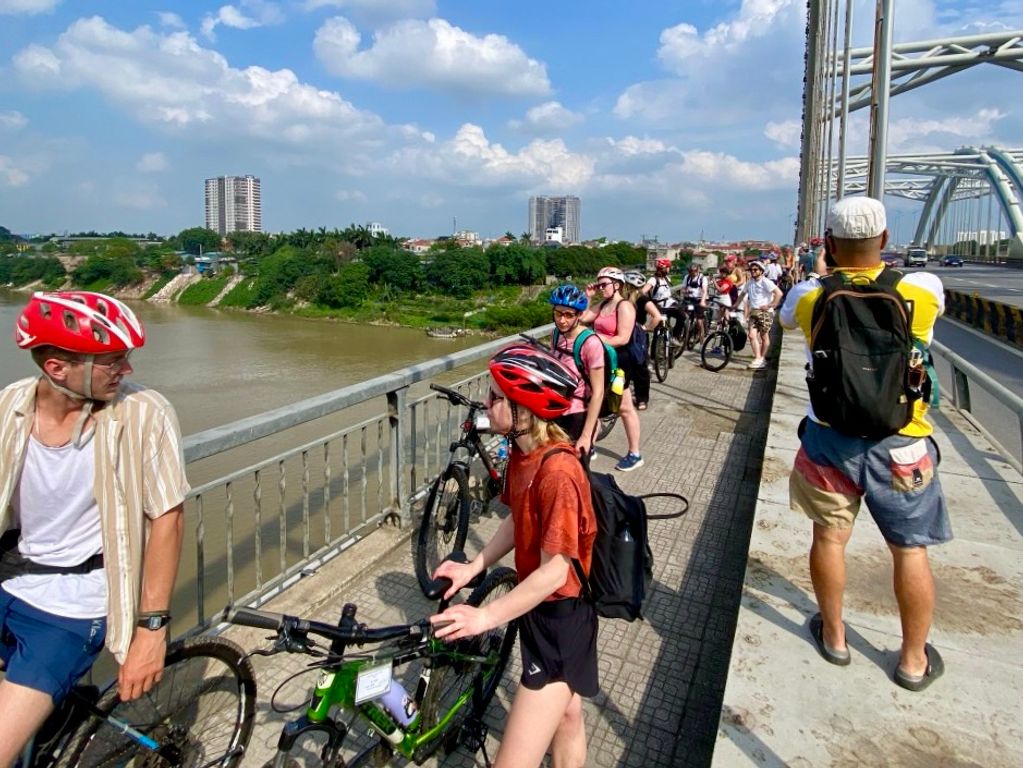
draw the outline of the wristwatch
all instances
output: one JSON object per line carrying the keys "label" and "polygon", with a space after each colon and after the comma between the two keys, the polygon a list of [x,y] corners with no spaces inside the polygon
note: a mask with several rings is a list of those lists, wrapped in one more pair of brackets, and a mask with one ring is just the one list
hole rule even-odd
{"label": "wristwatch", "polygon": [[171,617],[169,612],[150,612],[140,615],[137,621],[137,626],[143,628],[153,631],[158,630],[169,624]]}

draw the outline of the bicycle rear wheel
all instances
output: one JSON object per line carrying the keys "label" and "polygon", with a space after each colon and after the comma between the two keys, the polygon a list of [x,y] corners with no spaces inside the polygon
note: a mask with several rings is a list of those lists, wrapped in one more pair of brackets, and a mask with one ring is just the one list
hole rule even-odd
{"label": "bicycle rear wheel", "polygon": [[653,340],[651,354],[654,364],[654,371],[658,382],[664,383],[667,376],[670,364],[667,333],[664,329],[659,327],[655,330]]}
{"label": "bicycle rear wheel", "polygon": [[[456,642],[456,650],[461,653],[487,657],[492,663],[484,664],[472,661],[455,661],[441,665],[434,669],[422,707],[425,730],[434,727],[449,714],[463,696],[469,694],[469,701],[454,714],[445,730],[447,735],[441,738],[446,741],[457,736],[462,724],[471,713],[475,717],[482,717],[497,689],[515,643],[518,627],[516,620],[481,635]],[[483,607],[511,591],[517,584],[516,572],[506,567],[500,567],[491,571],[484,580],[470,595],[466,601],[468,605]]]}
{"label": "bicycle rear wheel", "polygon": [[463,550],[467,536],[469,524],[470,502],[469,485],[466,471],[461,464],[454,463],[449,465],[432,487],[425,506],[419,528],[415,558],[416,575],[421,588],[425,592],[435,569],[451,552]]}
{"label": "bicycle rear wheel", "polygon": [[732,353],[732,342],[730,336],[722,331],[715,331],[707,336],[701,350],[701,358],[703,366],[711,371],[718,371],[729,363]]}
{"label": "bicycle rear wheel", "polygon": [[609,435],[618,421],[619,417],[618,413],[611,413],[604,416],[600,417],[598,424],[597,433],[594,442],[599,442]]}
{"label": "bicycle rear wheel", "polygon": [[114,686],[97,703],[98,709],[138,730],[161,744],[157,752],[150,751],[106,721],[92,717],[78,727],[56,765],[60,768],[170,768],[231,767],[241,762],[253,728],[256,697],[256,686],[252,665],[238,646],[224,638],[194,637],[169,645],[162,679],[140,698],[129,702],[121,701]]}

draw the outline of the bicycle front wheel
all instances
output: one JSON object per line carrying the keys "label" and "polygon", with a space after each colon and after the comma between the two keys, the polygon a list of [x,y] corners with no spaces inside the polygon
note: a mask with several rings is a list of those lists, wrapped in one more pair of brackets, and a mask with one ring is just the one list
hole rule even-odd
{"label": "bicycle front wheel", "polygon": [[729,363],[732,353],[732,342],[730,336],[722,331],[715,331],[707,336],[701,350],[701,358],[703,366],[710,371],[718,371]]}
{"label": "bicycle front wheel", "polygon": [[654,371],[658,382],[664,382],[668,374],[670,364],[667,333],[664,329],[658,328],[655,332],[653,340],[651,355],[654,362]]}
{"label": "bicycle front wheel", "polygon": [[598,424],[597,433],[594,442],[599,442],[609,435],[614,428],[619,418],[619,414],[615,413],[611,413],[604,416],[600,417]]}
{"label": "bicycle front wheel", "polygon": [[466,470],[459,464],[450,464],[434,484],[427,499],[420,524],[415,555],[416,576],[424,593],[432,580],[432,573],[451,552],[463,550],[468,533],[470,506],[469,484]]}
{"label": "bicycle front wheel", "polygon": [[256,684],[251,662],[237,645],[223,638],[195,637],[169,645],[162,679],[147,693],[134,701],[121,702],[115,686],[100,699],[96,708],[118,721],[125,722],[161,745],[154,753],[107,721],[91,717],[74,733],[57,764],[58,768],[197,768],[209,766],[230,767],[241,761],[253,728],[256,697]]}
{"label": "bicycle front wheel", "polygon": [[[518,627],[517,621],[511,621],[486,633],[456,642],[455,651],[461,654],[487,658],[488,662],[453,660],[434,669],[422,708],[425,730],[434,727],[452,712],[459,702],[468,695],[467,701],[454,713],[445,731],[454,736],[471,711],[474,716],[481,718],[497,689],[515,643]],[[488,605],[512,590],[517,584],[516,572],[506,567],[500,567],[491,571],[484,580],[469,596],[465,603],[477,607]]]}

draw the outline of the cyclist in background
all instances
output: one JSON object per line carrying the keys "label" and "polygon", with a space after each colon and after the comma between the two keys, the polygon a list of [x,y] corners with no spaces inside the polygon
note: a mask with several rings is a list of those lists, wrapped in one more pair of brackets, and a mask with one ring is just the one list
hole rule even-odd
{"label": "cyclist in background", "polygon": [[683,283],[683,290],[686,301],[684,306],[692,304],[694,308],[692,314],[697,330],[697,338],[703,339],[705,332],[705,324],[704,320],[707,307],[708,295],[708,278],[702,274],[700,265],[692,261],[688,266],[687,275]]}
{"label": "cyclist in background", "polygon": [[619,412],[626,433],[628,452],[614,467],[620,471],[631,471],[642,466],[644,461],[640,453],[640,423],[629,385],[634,380],[639,364],[628,350],[636,320],[634,305],[622,297],[622,289],[625,284],[624,273],[616,267],[604,267],[598,274],[596,283],[586,287],[586,295],[592,299],[599,289],[602,297],[595,309],[592,304],[581,320],[586,324],[591,324],[594,330],[606,343],[615,348],[619,366],[625,373],[625,385]]}
{"label": "cyclist in background", "polygon": [[[645,275],[638,271],[624,272],[625,284],[623,288],[623,296],[635,305],[636,323],[645,331],[651,331],[663,322],[663,318],[655,302],[641,291],[646,281]],[[633,383],[637,411],[647,410],[650,390],[650,372],[645,358],[635,367]],[[644,341],[644,350],[648,349],[648,344]]]}
{"label": "cyclist in background", "polygon": [[681,345],[681,335],[683,328],[683,310],[678,301],[673,295],[671,282],[669,277],[672,261],[666,258],[662,258],[655,261],[655,274],[642,286],[642,292],[651,298],[656,304],[662,316],[666,318],[674,318],[671,336],[671,342],[673,346]]}
{"label": "cyclist in background", "polygon": [[188,490],[177,418],[171,405],[159,394],[124,379],[134,371],[128,355],[145,344],[144,327],[129,308],[112,297],[84,292],[35,293],[15,323],[17,346],[30,351],[42,376],[16,381],[0,391],[0,526],[4,571],[0,594],[0,655],[6,676],[0,687],[0,766],[10,766],[48,715],[90,667],[105,643],[120,665],[117,684],[121,700],[135,699],[151,688],[162,676],[167,639],[170,601],[178,564],[183,528],[182,504]]}
{"label": "cyclist in background", "polygon": [[604,348],[597,334],[591,335],[583,342],[579,352],[583,370],[577,368],[573,352],[575,341],[584,328],[580,318],[588,307],[588,300],[584,292],[574,285],[564,284],[557,287],[550,296],[549,302],[553,307],[553,320],[557,330],[552,348],[555,354],[568,369],[580,379],[568,410],[556,420],[574,442],[581,456],[588,456],[591,451],[605,393]]}
{"label": "cyclist in background", "polygon": [[586,761],[586,741],[581,697],[593,697],[599,690],[596,649],[597,617],[593,604],[585,599],[572,561],[580,562],[583,573],[589,575],[596,524],[587,477],[579,461],[557,447],[572,448],[567,436],[554,421],[567,411],[578,381],[556,358],[528,345],[514,345],[501,351],[490,361],[491,391],[486,403],[492,429],[506,433],[512,445],[502,500],[512,509],[492,538],[468,565],[443,561],[433,576],[452,579],[447,597],[513,549],[519,584],[510,592],[482,609],[459,603],[433,618],[433,622],[452,622],[436,631],[439,637],[454,639],[476,636],[519,617],[522,673],[495,762],[496,768],[532,768],[540,765],[549,748],[554,766],[583,766]]}

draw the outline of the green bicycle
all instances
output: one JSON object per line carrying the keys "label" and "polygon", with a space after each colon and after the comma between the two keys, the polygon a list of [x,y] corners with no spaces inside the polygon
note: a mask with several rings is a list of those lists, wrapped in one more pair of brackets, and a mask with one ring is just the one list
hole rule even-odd
{"label": "green bicycle", "polygon": [[[245,608],[229,608],[225,619],[232,623],[276,631],[272,646],[254,654],[299,653],[322,657],[309,666],[321,670],[305,713],[282,727],[276,755],[264,768],[295,768],[302,764],[293,757],[313,743],[325,768],[353,768],[366,765],[385,765],[396,755],[420,764],[441,747],[450,752],[462,744],[473,752],[482,751],[487,765],[485,711],[497,688],[515,642],[517,621],[478,636],[450,642],[436,638],[428,618],[411,624],[374,628],[356,622],[356,605],[345,604],[338,625]],[[509,592],[518,583],[513,569],[501,567],[465,586],[474,588],[465,602],[480,607]],[[356,718],[366,721],[373,734],[372,741],[347,762],[341,751]],[[392,672],[413,662],[422,663],[415,689],[408,693]],[[426,597],[437,600],[451,584],[446,578],[432,581]],[[379,644],[375,650],[349,653],[351,645]],[[330,642],[323,647],[310,636],[315,635]],[[449,602],[441,599],[439,609],[443,611]]]}

